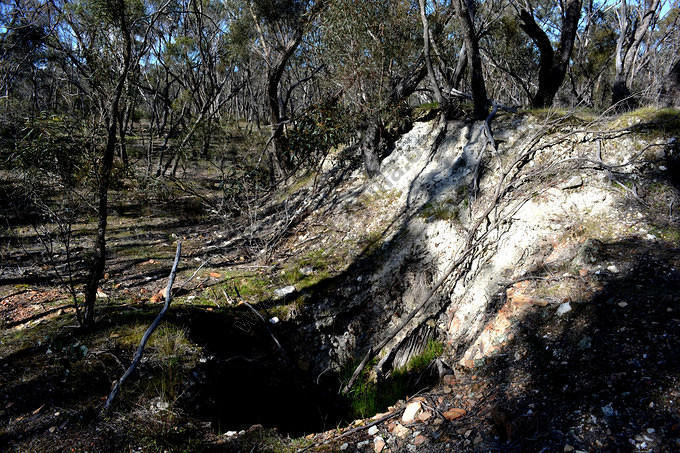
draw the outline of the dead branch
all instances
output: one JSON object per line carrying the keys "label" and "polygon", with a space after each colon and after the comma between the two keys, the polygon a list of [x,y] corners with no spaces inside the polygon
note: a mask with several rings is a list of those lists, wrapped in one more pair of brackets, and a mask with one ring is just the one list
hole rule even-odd
{"label": "dead branch", "polygon": [[107,412],[120,390],[123,384],[134,371],[139,364],[147,342],[154,331],[158,326],[169,308],[172,298],[172,287],[174,282],[181,253],[181,242],[178,242],[176,253],[166,290],[165,303],[162,309],[147,330],[141,340],[130,366],[120,379],[115,384],[106,401],[103,411]]}
{"label": "dead branch", "polygon": [[198,273],[210,260],[205,260],[188,279],[182,283],[182,284],[177,290],[177,292],[181,291],[185,286],[193,280]]}

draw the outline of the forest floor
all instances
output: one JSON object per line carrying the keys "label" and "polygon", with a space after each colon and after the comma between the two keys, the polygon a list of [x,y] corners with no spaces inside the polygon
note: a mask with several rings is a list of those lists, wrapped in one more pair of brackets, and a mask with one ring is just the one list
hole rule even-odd
{"label": "forest floor", "polygon": [[[552,270],[511,287],[517,292],[560,299],[568,292],[581,291],[583,300],[562,316],[543,306],[522,320],[503,352],[473,369],[455,367],[435,383],[400,396],[374,414],[357,417],[347,400],[337,396],[338,383],[321,385],[304,360],[282,356],[269,335],[270,330],[286,347],[299,338],[295,318],[303,302],[298,293],[339,276],[376,244],[385,219],[379,217],[390,197],[353,204],[357,214],[373,221],[371,230],[349,233],[349,226],[314,220],[292,226],[274,245],[253,237],[233,243],[234,226],[217,221],[200,199],[215,196],[218,178],[200,165],[189,175],[200,197],[163,186],[155,192],[118,189],[113,194],[107,274],[101,285],[96,330],[84,333],[78,329],[69,295],[53,269],[67,270],[65,252],[58,243],[53,224],[10,214],[9,206],[2,207],[9,220],[0,240],[0,451],[300,451],[488,451],[680,451],[680,231],[675,224],[662,231],[634,234],[636,223],[598,243],[591,263],[556,276]],[[178,239],[184,245],[172,308],[149,344],[141,366],[122,393],[113,412],[100,413],[111,386],[128,365],[141,336],[162,305],[161,291],[165,287]],[[75,256],[85,257],[95,222],[84,220],[73,225],[72,245]],[[291,199],[304,185],[294,184],[271,197],[272,201]],[[646,207],[654,206],[660,192],[649,190],[635,195]],[[256,306],[269,325],[268,329],[241,300]],[[677,195],[677,175],[671,174],[667,186]],[[295,294],[277,296],[275,291],[292,285]],[[5,175],[2,190],[20,183]],[[579,281],[577,286],[559,284],[562,279]]]}

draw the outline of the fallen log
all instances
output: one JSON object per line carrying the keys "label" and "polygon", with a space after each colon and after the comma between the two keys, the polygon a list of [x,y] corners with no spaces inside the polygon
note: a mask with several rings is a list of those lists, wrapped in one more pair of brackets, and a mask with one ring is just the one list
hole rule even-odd
{"label": "fallen log", "polygon": [[171,271],[165,295],[165,304],[157,316],[148,328],[142,338],[134,356],[130,366],[119,380],[115,384],[106,401],[103,411],[107,412],[118,394],[123,384],[134,371],[138,365],[143,354],[145,346],[152,334],[158,326],[169,308],[172,298],[172,288],[175,279],[177,268],[181,254],[181,242],[178,242],[174,262]]}

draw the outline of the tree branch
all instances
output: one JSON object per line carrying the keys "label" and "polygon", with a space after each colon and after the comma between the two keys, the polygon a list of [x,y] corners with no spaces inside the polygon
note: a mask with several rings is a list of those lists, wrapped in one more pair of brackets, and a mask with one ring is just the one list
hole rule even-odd
{"label": "tree branch", "polygon": [[146,331],[141,340],[130,366],[120,379],[114,386],[106,401],[103,411],[105,412],[109,410],[111,405],[119,392],[123,384],[134,371],[140,362],[145,347],[150,337],[159,324],[169,308],[172,298],[171,291],[175,279],[177,268],[181,254],[181,242],[178,242],[176,253],[166,290],[165,301],[163,308]]}

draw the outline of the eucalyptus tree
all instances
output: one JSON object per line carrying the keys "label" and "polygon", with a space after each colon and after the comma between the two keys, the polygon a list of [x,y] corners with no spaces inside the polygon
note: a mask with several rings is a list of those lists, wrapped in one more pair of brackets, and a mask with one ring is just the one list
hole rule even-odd
{"label": "eucalyptus tree", "polygon": [[482,65],[481,55],[479,47],[479,37],[475,25],[475,4],[474,0],[453,0],[455,9],[460,25],[465,45],[468,64],[470,75],[470,83],[474,108],[473,116],[478,119],[482,119],[486,117],[488,110],[488,100]]}
{"label": "eucalyptus tree", "polygon": [[355,146],[363,156],[365,167],[369,174],[377,173],[380,155],[392,138],[387,126],[394,123],[406,101],[417,89],[428,72],[422,55],[423,39],[418,3],[402,0],[392,0],[384,1],[332,0],[321,18],[322,57],[331,76],[323,82],[330,98],[338,99],[355,120],[357,132]]}
{"label": "eucalyptus tree", "polygon": [[630,87],[639,67],[640,51],[644,42],[654,27],[658,17],[661,0],[641,0],[630,3],[626,0],[621,0],[616,13],[619,33],[615,53],[615,72],[612,90],[612,104],[634,105],[631,94]]}
{"label": "eucalyptus tree", "polygon": [[568,73],[572,105],[581,105],[599,109],[608,107],[609,99],[611,92],[611,72],[614,52],[617,40],[616,27],[616,21],[610,4],[605,1],[597,2],[590,0],[584,6],[582,24],[577,32],[572,58]]}
{"label": "eucalyptus tree", "polygon": [[674,0],[670,6],[669,13],[658,21],[658,36],[654,37],[656,42],[662,44],[655,46],[647,71],[651,75],[655,75],[664,74],[659,87],[660,100],[663,105],[670,106],[680,107],[680,56],[680,11],[680,0]]}
{"label": "eucalyptus tree", "polygon": [[[532,40],[539,52],[538,86],[530,101],[533,107],[546,107],[552,105],[554,98],[563,82],[568,69],[581,14],[582,4],[581,0],[567,0],[556,6],[552,1],[534,6],[527,0],[519,10],[520,27]],[[555,50],[548,31],[551,26],[559,31],[559,41]]]}
{"label": "eucalyptus tree", "polygon": [[136,73],[135,68],[149,49],[151,33],[157,19],[167,8],[169,0],[162,4],[144,3],[140,0],[54,0],[47,4],[51,31],[46,38],[46,43],[65,69],[64,74],[69,76],[69,81],[78,87],[82,94],[90,99],[95,110],[93,129],[102,131],[102,140],[94,142],[97,162],[95,195],[96,199],[97,225],[93,251],[88,268],[88,274],[86,279],[84,309],[80,320],[83,326],[91,328],[95,320],[95,304],[98,286],[104,272],[106,260],[106,240],[108,216],[108,194],[112,179],[113,160],[117,146],[124,137],[125,132],[121,113],[131,76]]}
{"label": "eucalyptus tree", "polygon": [[29,7],[25,7],[20,4],[12,4],[8,3],[0,6],[0,24],[2,32],[0,36],[0,98],[4,102],[5,116],[18,107],[15,103],[26,102],[25,107],[29,109],[35,114],[45,107],[41,93],[42,81],[46,76],[41,70],[48,55],[45,45],[45,38],[48,31],[48,24],[40,4]]}
{"label": "eucalyptus tree", "polygon": [[285,135],[285,124],[290,120],[283,113],[285,95],[281,89],[281,82],[292,58],[298,50],[306,33],[309,32],[325,5],[324,0],[245,0],[240,9],[250,16],[255,33],[253,45],[264,63],[266,72],[265,89],[271,133],[270,141],[272,145],[269,155],[270,173],[273,182],[279,177],[287,174],[291,167],[291,161]]}
{"label": "eucalyptus tree", "polygon": [[[202,154],[207,157],[214,129],[214,123],[220,116],[224,107],[241,88],[232,83],[238,68],[228,48],[229,20],[228,10],[221,1],[184,0],[179,2],[179,13],[176,27],[173,23],[163,37],[164,43],[155,53],[155,64],[159,70],[159,75],[165,78],[162,100],[163,118],[172,117],[158,158],[157,175],[164,175],[172,166],[172,176],[176,174],[179,163],[185,158],[191,141],[200,133]],[[146,91],[154,93],[153,87],[146,86]],[[167,153],[168,159],[163,159]]]}
{"label": "eucalyptus tree", "polygon": [[646,104],[657,102],[668,103],[669,86],[668,82],[672,81],[673,67],[677,61],[680,50],[680,1],[675,0],[671,2],[661,2],[657,9],[657,18],[653,20],[634,61],[634,74],[629,78],[628,87],[635,95],[631,100],[633,105],[641,100]]}

